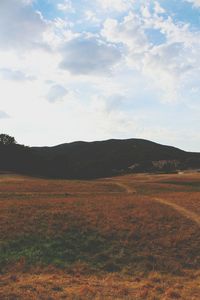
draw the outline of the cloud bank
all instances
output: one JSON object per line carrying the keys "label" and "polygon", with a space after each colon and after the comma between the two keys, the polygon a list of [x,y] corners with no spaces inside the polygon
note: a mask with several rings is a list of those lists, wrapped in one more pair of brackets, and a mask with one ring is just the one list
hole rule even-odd
{"label": "cloud bank", "polygon": [[111,71],[112,67],[121,60],[121,54],[119,50],[114,46],[97,39],[93,38],[78,38],[70,41],[65,44],[62,49],[62,60],[59,66],[63,69],[69,70],[73,74],[77,74],[77,75],[81,74],[85,75],[90,74],[105,74]]}
{"label": "cloud bank", "polygon": [[43,34],[46,28],[46,23],[43,18],[40,12],[33,9],[31,1],[13,0],[1,0],[0,3],[0,47],[5,50],[10,49],[23,49],[28,48],[29,50],[36,47],[44,47]]}

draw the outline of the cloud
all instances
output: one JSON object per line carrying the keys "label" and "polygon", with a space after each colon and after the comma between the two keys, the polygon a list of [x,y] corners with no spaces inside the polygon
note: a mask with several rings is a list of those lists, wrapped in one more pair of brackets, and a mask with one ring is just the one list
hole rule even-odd
{"label": "cloud", "polygon": [[200,7],[200,0],[184,0],[186,1],[193,4],[195,8],[196,6],[197,8]]}
{"label": "cloud", "polygon": [[187,59],[186,55],[187,51],[184,49],[184,45],[181,43],[170,43],[168,44],[160,45],[150,50],[145,56],[143,62],[143,72],[151,78],[153,79],[157,87],[159,87],[162,92],[162,96],[163,100],[171,102],[177,101],[180,95],[179,95],[181,80],[186,74],[188,72],[192,70],[192,66]]}
{"label": "cloud", "polygon": [[[109,42],[116,43],[126,48],[124,51],[128,67],[137,70],[146,77],[147,82],[153,81],[154,86],[160,93],[160,99],[171,102],[179,100],[184,97],[184,86],[189,78],[196,78],[200,71],[200,61],[199,57],[200,45],[200,32],[191,31],[187,23],[176,22],[170,17],[161,16],[164,12],[161,6],[156,1],[151,11],[146,5],[144,13],[144,7],[141,7],[141,14],[130,13],[121,21],[114,19],[107,19],[104,24],[101,33],[104,38]],[[149,38],[147,29],[154,30],[163,35],[164,39],[158,45]],[[193,85],[195,84],[196,80],[194,80]]]}
{"label": "cloud", "polygon": [[37,47],[44,47],[43,34],[46,28],[46,24],[40,13],[33,9],[31,1],[13,0],[1,0],[0,3],[0,48],[5,49],[21,49],[24,47],[29,49]]}
{"label": "cloud", "polygon": [[95,38],[83,38],[79,37],[70,41],[66,43],[62,49],[62,60],[60,64],[60,67],[69,71],[73,74],[78,75],[84,75],[95,74],[97,75],[109,73],[115,65],[119,62],[121,58],[121,54],[117,47],[107,43],[105,43]]}
{"label": "cloud", "polygon": [[0,111],[0,119],[4,119],[9,118],[9,115],[5,112],[1,110]]}
{"label": "cloud", "polygon": [[144,51],[147,45],[147,38],[144,32],[144,30],[142,26],[142,21],[140,17],[135,14],[131,13],[130,13],[122,20],[124,21],[120,22],[115,19],[107,19],[105,22],[101,34],[109,41],[115,43],[121,43],[125,45],[130,49],[134,49],[135,52],[140,51],[138,52]]}
{"label": "cloud", "polygon": [[57,85],[53,85],[50,89],[46,97],[47,99],[50,103],[54,103],[63,99],[66,94],[68,94],[68,92],[63,86],[56,84]]}
{"label": "cloud", "polygon": [[32,76],[27,75],[21,71],[20,70],[16,70],[5,68],[0,68],[0,74],[2,78],[6,80],[23,81],[30,80],[34,80],[34,77]]}
{"label": "cloud", "polygon": [[59,2],[57,6],[58,10],[65,12],[72,12],[74,13],[75,11],[73,7],[72,2],[69,0],[64,0],[64,1],[60,3]]}
{"label": "cloud", "polygon": [[[179,135],[183,136],[185,147],[190,143],[187,134],[178,129],[185,128],[188,133],[198,131],[199,127],[200,30],[196,20],[196,11],[192,9],[189,17],[179,11],[193,5],[199,6],[199,1],[188,0],[189,4],[185,6],[184,1],[180,1],[180,6],[162,9],[162,1],[110,0],[81,1],[49,0],[0,0],[0,91],[2,104],[0,114],[2,131],[13,131],[17,136],[21,135],[23,143],[49,144],[60,143],[66,139],[66,132],[62,128],[70,128],[67,134],[67,139],[101,139],[113,137],[123,138],[132,136],[145,137],[165,142],[175,131],[173,143],[179,140]],[[47,44],[52,51],[43,51]],[[13,118],[6,120],[9,116],[5,112],[9,113]],[[194,138],[193,149],[197,146]],[[194,11],[195,18],[190,20]],[[57,121],[52,123],[52,119]]]}
{"label": "cloud", "polygon": [[159,15],[160,14],[162,14],[166,12],[164,8],[160,6],[162,5],[159,4],[159,2],[155,1],[154,5],[154,9],[155,13]]}
{"label": "cloud", "polygon": [[132,114],[131,118],[126,111],[122,109],[121,105],[123,96],[119,94],[114,94],[107,97],[105,95],[97,94],[91,97],[90,101],[87,106],[80,102],[79,120],[80,119],[82,123],[82,130],[88,133],[91,139],[95,139],[91,136],[95,133],[98,135],[98,139],[106,139],[116,137],[120,138],[125,134],[130,131],[134,132],[135,128],[137,127],[136,123],[136,119]]}
{"label": "cloud", "polygon": [[118,113],[122,111],[123,111],[123,103],[124,103],[126,99],[125,95],[119,94],[113,94],[109,95],[96,95],[92,97],[91,106],[97,110],[98,111],[102,111],[106,115]]}
{"label": "cloud", "polygon": [[169,101],[180,100],[185,97],[185,86],[189,80],[192,84],[188,90],[192,90],[196,84],[196,77],[200,75],[200,61],[199,57],[200,45],[200,31],[191,31],[188,23],[176,22],[170,17],[166,18],[154,16],[154,17],[146,23],[159,31],[165,36],[165,42],[159,45],[152,45],[144,55],[143,64],[143,71],[153,78],[157,81],[157,85],[162,91],[164,98],[169,98]]}
{"label": "cloud", "polygon": [[108,10],[112,11],[123,12],[131,8],[135,1],[136,0],[96,0],[98,5],[104,10]]}
{"label": "cloud", "polygon": [[89,10],[86,10],[85,13],[86,20],[92,23],[100,23],[100,19],[98,19],[96,15],[93,11]]}

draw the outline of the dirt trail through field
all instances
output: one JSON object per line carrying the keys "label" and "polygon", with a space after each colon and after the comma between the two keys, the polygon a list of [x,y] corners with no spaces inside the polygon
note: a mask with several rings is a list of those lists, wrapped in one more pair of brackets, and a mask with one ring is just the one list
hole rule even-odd
{"label": "dirt trail through field", "polygon": [[192,212],[174,203],[161,198],[153,198],[153,200],[165,205],[172,207],[173,209],[177,211],[182,215],[196,223],[196,224],[200,226],[200,216],[195,213]]}
{"label": "dirt trail through field", "polygon": [[[199,227],[200,225],[200,216],[195,213],[192,212],[170,201],[166,200],[162,198],[151,198],[151,200],[158,202],[165,205],[169,206],[175,210],[180,214],[196,223]],[[115,181],[116,184],[121,187],[125,189],[125,190],[128,194],[137,192],[136,191],[136,190],[128,185],[126,183],[122,182]]]}
{"label": "dirt trail through field", "polygon": [[125,192],[129,194],[136,193],[136,190],[132,187],[131,187],[126,183],[115,180],[112,180],[112,182],[114,182],[118,187],[123,188]]}

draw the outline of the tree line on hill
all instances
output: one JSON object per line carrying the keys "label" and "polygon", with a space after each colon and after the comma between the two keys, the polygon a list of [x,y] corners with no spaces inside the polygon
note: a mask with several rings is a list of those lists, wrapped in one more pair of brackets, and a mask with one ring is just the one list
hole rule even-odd
{"label": "tree line on hill", "polygon": [[93,179],[94,178],[107,177],[122,174],[142,172],[173,172],[178,170],[191,169],[200,169],[200,153],[196,153],[186,152],[176,148],[168,146],[164,146],[150,141],[140,139],[118,140],[112,140],[97,142],[77,142],[64,144],[52,147],[28,147],[17,143],[14,137],[4,134],[0,134],[0,171],[8,171],[37,176],[43,176],[53,178]]}
{"label": "tree line on hill", "polygon": [[33,171],[35,159],[30,147],[18,144],[15,139],[15,138],[10,136],[6,134],[0,134],[0,170],[3,171],[10,171],[17,172],[28,173]]}

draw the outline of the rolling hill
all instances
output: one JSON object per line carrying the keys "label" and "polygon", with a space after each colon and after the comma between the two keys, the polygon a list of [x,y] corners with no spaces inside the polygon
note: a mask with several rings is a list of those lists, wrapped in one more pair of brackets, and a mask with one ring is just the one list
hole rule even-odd
{"label": "rolling hill", "polygon": [[88,179],[113,176],[123,174],[143,172],[173,172],[179,170],[192,169],[196,169],[200,168],[200,153],[186,152],[174,147],[161,145],[147,140],[139,139],[117,140],[111,140],[92,142],[76,142],[63,144],[51,147],[32,147],[30,148],[18,145],[5,146],[0,148],[0,169],[23,172],[36,175],[58,178],[67,178]]}

